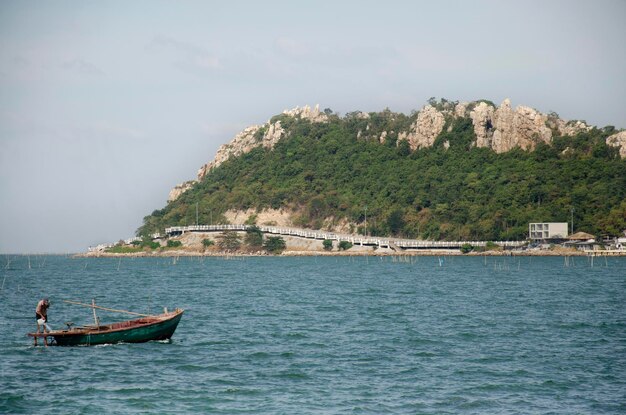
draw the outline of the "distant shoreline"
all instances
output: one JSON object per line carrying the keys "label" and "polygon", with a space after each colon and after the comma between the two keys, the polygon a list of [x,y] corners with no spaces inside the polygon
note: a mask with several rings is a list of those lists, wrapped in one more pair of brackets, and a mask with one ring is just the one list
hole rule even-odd
{"label": "distant shoreline", "polygon": [[[332,252],[322,251],[285,251],[280,254],[271,254],[260,252],[252,253],[219,251],[203,252],[178,250],[180,251],[170,250],[163,252],[110,253],[104,252],[92,252],[76,254],[74,257],[79,258],[96,258],[153,257],[157,258],[162,257],[311,257],[315,256],[340,257],[352,257],[356,256],[371,257],[406,256],[454,256],[477,257],[489,256],[516,257],[555,257],[578,256],[588,256],[589,254],[584,251],[565,251],[561,250],[555,251],[544,250],[528,251],[491,251],[463,253],[459,251],[451,251],[446,250],[442,251],[404,251],[400,252],[387,250],[383,252],[375,251],[336,251]],[[625,252],[620,256],[626,256]]]}

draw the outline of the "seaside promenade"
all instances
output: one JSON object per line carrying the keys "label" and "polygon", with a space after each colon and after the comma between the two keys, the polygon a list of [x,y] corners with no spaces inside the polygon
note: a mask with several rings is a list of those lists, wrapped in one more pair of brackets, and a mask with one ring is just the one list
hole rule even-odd
{"label": "seaside promenade", "polygon": [[[190,232],[216,232],[233,231],[244,232],[255,226],[262,232],[266,234],[295,237],[319,240],[330,240],[339,242],[346,241],[354,245],[365,246],[374,246],[378,248],[389,248],[397,251],[409,249],[422,249],[426,250],[445,249],[459,249],[464,245],[468,244],[474,247],[485,247],[488,241],[436,241],[367,236],[297,228],[286,227],[234,224],[232,225],[199,225],[170,227],[165,229],[165,236],[170,237],[178,236]],[[528,243],[525,241],[491,241],[497,245],[507,249],[520,248]]]}

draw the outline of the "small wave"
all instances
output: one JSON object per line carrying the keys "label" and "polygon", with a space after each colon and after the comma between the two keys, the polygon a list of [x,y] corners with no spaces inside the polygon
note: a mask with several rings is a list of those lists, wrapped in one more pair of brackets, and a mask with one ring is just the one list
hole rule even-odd
{"label": "small wave", "polygon": [[178,369],[185,372],[193,372],[202,371],[206,370],[206,368],[202,366],[191,364],[187,364],[179,366],[178,365]]}
{"label": "small wave", "polygon": [[306,338],[310,337],[306,334],[299,332],[291,332],[293,333],[287,333],[285,337],[298,339],[301,338]]}
{"label": "small wave", "polygon": [[550,379],[541,383],[541,387],[546,387],[552,389],[562,390],[566,390],[571,386],[571,382],[556,381],[554,380]]}
{"label": "small wave", "polygon": [[592,324],[585,322],[569,322],[567,323],[562,323],[557,326],[558,328],[563,329],[577,329],[590,328],[594,327],[594,324]]}
{"label": "small wave", "polygon": [[413,338],[409,339],[409,343],[412,345],[428,345],[441,344],[444,343],[438,340],[434,340],[429,338],[418,337]]}
{"label": "small wave", "polygon": [[488,384],[484,384],[476,386],[470,389],[470,390],[475,391],[481,391],[485,392],[501,390],[502,388],[502,384],[486,383]]}
{"label": "small wave", "polygon": [[0,393],[0,412],[5,413],[14,413],[21,412],[25,410],[25,406],[26,400],[23,395],[16,395],[5,393]]}
{"label": "small wave", "polygon": [[296,371],[283,371],[274,376],[281,379],[303,380],[311,377],[307,374],[302,372]]}
{"label": "small wave", "polygon": [[438,355],[437,354],[432,352],[421,351],[423,352],[419,352],[413,353],[413,356],[418,357],[434,357]]}
{"label": "small wave", "polygon": [[314,342],[312,343],[302,343],[299,345],[303,348],[314,348],[325,349],[329,347],[327,344]]}
{"label": "small wave", "polygon": [[271,355],[269,353],[265,352],[254,352],[247,356],[252,359],[266,359],[271,357]]}
{"label": "small wave", "polygon": [[472,340],[477,339],[481,337],[479,334],[472,332],[460,332],[457,336],[465,340]]}
{"label": "small wave", "polygon": [[233,387],[229,387],[231,388],[227,388],[224,392],[228,394],[234,394],[238,395],[251,396],[258,395],[262,392],[261,391],[254,389],[243,388]]}
{"label": "small wave", "polygon": [[135,395],[139,393],[144,393],[149,390],[148,388],[140,387],[129,387],[125,388],[118,388],[111,391],[111,392],[124,396],[130,396]]}
{"label": "small wave", "polygon": [[483,409],[492,408],[496,406],[493,401],[489,400],[478,399],[465,402],[461,403],[459,406],[460,409],[469,410]]}

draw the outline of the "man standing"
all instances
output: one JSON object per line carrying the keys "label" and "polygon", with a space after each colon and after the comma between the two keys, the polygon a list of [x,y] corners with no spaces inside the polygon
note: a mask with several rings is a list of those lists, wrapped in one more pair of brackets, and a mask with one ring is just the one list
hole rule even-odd
{"label": "man standing", "polygon": [[[48,322],[47,315],[47,311],[49,307],[49,302],[48,298],[44,298],[38,302],[36,309],[37,333],[40,333],[40,326],[44,334],[47,328],[49,332],[50,330],[46,323]],[[35,347],[37,344],[37,338],[35,336],[34,341]],[[47,344],[47,340],[44,336],[44,344],[48,345]]]}

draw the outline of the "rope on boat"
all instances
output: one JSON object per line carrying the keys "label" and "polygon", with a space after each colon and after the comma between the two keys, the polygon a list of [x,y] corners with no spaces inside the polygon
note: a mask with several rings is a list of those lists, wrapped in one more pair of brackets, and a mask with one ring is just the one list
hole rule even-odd
{"label": "rope on boat", "polygon": [[106,311],[114,312],[123,313],[140,316],[145,317],[153,317],[153,315],[138,313],[125,310],[114,309],[98,306],[94,304],[89,304],[73,301],[67,300],[63,300],[63,302],[71,304],[79,305],[91,308],[95,308],[100,309]]}

